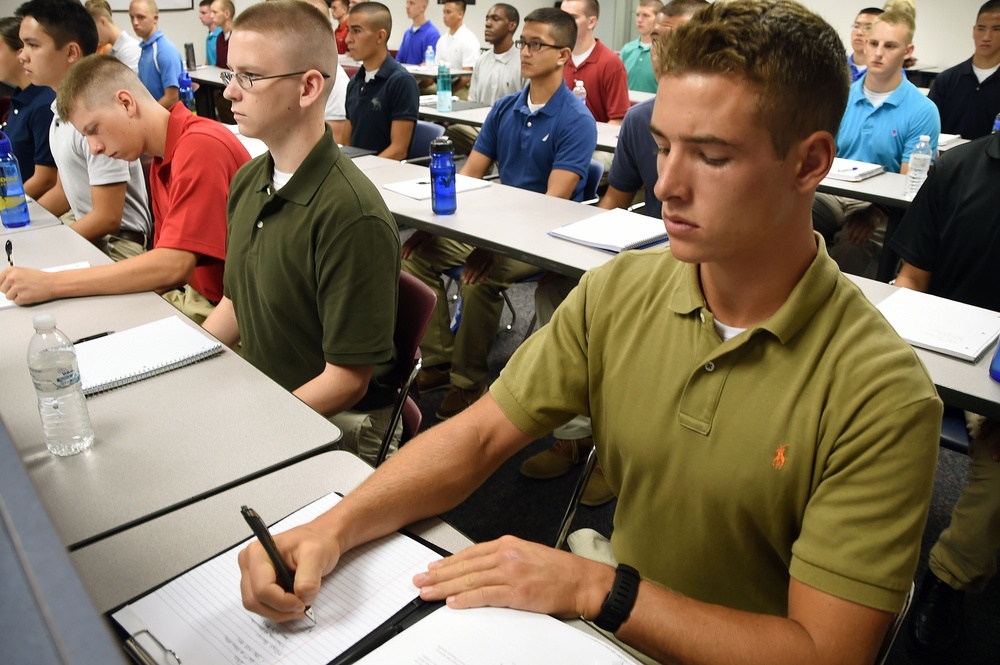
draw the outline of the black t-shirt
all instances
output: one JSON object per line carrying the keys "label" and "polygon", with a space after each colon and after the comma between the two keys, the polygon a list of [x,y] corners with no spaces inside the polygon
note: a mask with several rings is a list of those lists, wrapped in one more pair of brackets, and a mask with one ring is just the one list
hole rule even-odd
{"label": "black t-shirt", "polygon": [[941,119],[941,132],[956,134],[969,139],[979,138],[990,133],[995,118],[1000,111],[1000,72],[995,72],[980,84],[972,68],[972,60],[970,59],[943,72],[935,78],[930,90],[928,96],[938,107]]}

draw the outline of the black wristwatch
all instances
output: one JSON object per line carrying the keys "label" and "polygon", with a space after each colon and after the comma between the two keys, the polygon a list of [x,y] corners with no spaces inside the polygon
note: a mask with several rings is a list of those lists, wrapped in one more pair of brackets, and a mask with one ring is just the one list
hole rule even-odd
{"label": "black wristwatch", "polygon": [[593,623],[600,628],[614,634],[628,618],[635,604],[641,578],[637,570],[625,564],[619,564],[617,568],[614,583],[599,612]]}

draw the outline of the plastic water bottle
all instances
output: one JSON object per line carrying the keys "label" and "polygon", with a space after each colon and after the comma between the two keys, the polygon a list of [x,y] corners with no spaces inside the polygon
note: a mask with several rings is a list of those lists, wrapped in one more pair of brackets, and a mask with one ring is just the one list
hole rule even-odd
{"label": "plastic water bottle", "polygon": [[587,92],[585,88],[582,80],[575,80],[575,86],[573,90],[573,93],[581,102],[586,103]]}
{"label": "plastic water bottle", "polygon": [[11,144],[7,136],[0,131],[0,220],[5,228],[16,228],[28,225],[30,221],[30,217],[24,193],[23,184],[17,160],[12,151]]}
{"label": "plastic water bottle", "polygon": [[435,61],[435,51],[433,46],[429,45],[428,46],[425,52],[424,63],[425,67],[430,68],[434,67]]}
{"label": "plastic water bottle", "polygon": [[998,113],[994,120],[993,124],[992,131],[991,133],[995,133],[1000,130],[1000,113]]}
{"label": "plastic water bottle", "polygon": [[454,146],[451,140],[444,135],[431,141],[430,146],[430,170],[432,185],[432,211],[438,215],[451,215],[457,210],[456,184],[456,168],[453,157]]}
{"label": "plastic water bottle", "polygon": [[75,350],[69,339],[55,327],[54,316],[47,314],[34,316],[33,323],[36,332],[28,347],[28,366],[36,390],[39,412],[49,453],[60,456],[74,455],[90,448],[95,438],[82,388]]}
{"label": "plastic water bottle", "polygon": [[191,78],[187,72],[182,72],[178,79],[178,93],[179,99],[193,114],[197,114],[196,106]]}
{"label": "plastic water bottle", "polygon": [[932,162],[932,153],[929,135],[921,135],[917,144],[910,155],[906,177],[905,194],[907,198],[913,198],[927,177]]}
{"label": "plastic water bottle", "polygon": [[995,381],[1000,382],[1000,344],[998,344],[997,349],[993,356],[989,370],[990,377]]}
{"label": "plastic water bottle", "polygon": [[438,64],[437,91],[437,111],[442,112],[451,112],[452,108],[452,93],[450,69],[448,63],[441,61]]}

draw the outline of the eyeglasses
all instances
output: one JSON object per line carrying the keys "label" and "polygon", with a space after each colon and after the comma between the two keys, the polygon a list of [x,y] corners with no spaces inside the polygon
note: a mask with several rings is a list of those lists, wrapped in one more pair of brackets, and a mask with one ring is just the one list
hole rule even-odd
{"label": "eyeglasses", "polygon": [[526,41],[522,39],[518,39],[513,42],[514,47],[520,50],[526,47],[528,48],[529,52],[534,53],[538,52],[542,47],[546,47],[556,49],[568,48],[568,46],[559,45],[546,43],[535,40],[530,41]]}
{"label": "eyeglasses", "polygon": [[[225,71],[220,73],[220,78],[227,87],[231,81],[235,79],[239,87],[244,90],[251,90],[255,81],[260,81],[295,76],[304,74],[310,70],[302,71],[283,74],[267,76],[258,76],[250,74]],[[331,75],[321,72],[321,76],[325,79],[329,79]]]}
{"label": "eyeglasses", "polygon": [[851,26],[853,30],[859,31],[870,32],[872,28],[872,23],[855,23]]}

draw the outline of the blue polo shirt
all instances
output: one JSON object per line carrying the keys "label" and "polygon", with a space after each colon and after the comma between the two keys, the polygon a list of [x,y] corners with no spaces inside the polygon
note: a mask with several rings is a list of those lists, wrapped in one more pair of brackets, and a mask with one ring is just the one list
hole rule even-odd
{"label": "blue polo shirt", "polygon": [[221,32],[221,27],[217,26],[207,33],[206,42],[206,63],[211,66],[216,66],[217,57],[216,44],[218,36]]}
{"label": "blue polo shirt", "polygon": [[596,122],[587,107],[577,99],[567,86],[560,86],[544,106],[533,114],[527,106],[530,82],[522,91],[503,97],[494,104],[475,142],[474,150],[497,162],[500,178],[504,184],[542,193],[547,192],[549,176],[555,168],[577,173],[580,177],[571,199],[582,202],[585,181],[597,140]]}
{"label": "blue polo shirt", "polygon": [[173,44],[166,38],[161,30],[157,30],[147,40],[142,42],[138,71],[139,78],[155,99],[159,100],[164,94],[167,87],[179,87],[179,76],[184,70],[183,60],[179,52]]}
{"label": "blue polo shirt", "polygon": [[866,75],[851,85],[848,104],[837,135],[837,156],[882,165],[889,171],[899,173],[901,164],[909,161],[910,154],[922,135],[929,135],[931,139],[932,155],[936,155],[940,128],[940,120],[937,107],[909,81],[905,79],[877,110],[864,95],[863,88]]}
{"label": "blue polo shirt", "polygon": [[656,163],[658,148],[649,129],[652,116],[655,99],[648,99],[634,106],[626,113],[619,131],[618,143],[608,177],[608,181],[611,186],[623,192],[634,192],[640,189],[645,189],[645,204],[641,210],[643,214],[659,219],[661,216],[662,204],[656,197],[653,190],[657,177],[657,167]]}
{"label": "blue polo shirt", "polygon": [[396,59],[399,63],[416,65],[423,64],[427,46],[435,47],[440,36],[439,31],[430,21],[427,21],[414,31],[410,26],[404,33],[401,44],[396,54]]}
{"label": "blue polo shirt", "polygon": [[418,120],[419,90],[415,79],[391,55],[387,55],[373,79],[366,82],[366,71],[363,64],[348,83],[346,97],[346,116],[351,124],[351,145],[380,153],[391,144],[391,123],[396,120]]}
{"label": "blue polo shirt", "polygon": [[48,87],[42,87],[29,84],[24,90],[16,89],[11,96],[11,101],[7,123],[3,130],[10,140],[13,153],[19,164],[22,181],[26,181],[32,177],[36,165],[55,167],[55,162],[49,147],[49,129],[53,119],[52,104],[55,98],[55,91]]}

